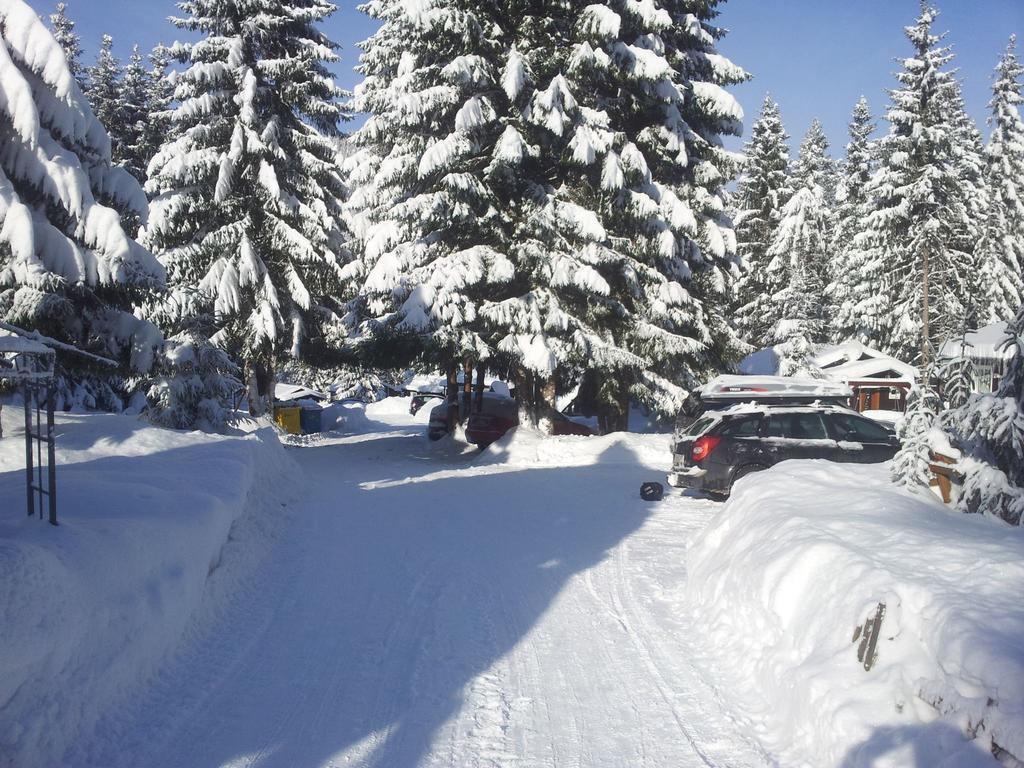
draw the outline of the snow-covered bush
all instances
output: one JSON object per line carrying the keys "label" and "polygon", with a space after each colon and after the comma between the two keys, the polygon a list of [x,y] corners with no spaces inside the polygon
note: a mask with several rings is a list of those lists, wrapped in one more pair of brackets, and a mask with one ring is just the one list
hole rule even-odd
{"label": "snow-covered bush", "polygon": [[[79,374],[80,359],[63,355],[60,362],[65,373],[61,396],[70,400],[112,401],[106,392],[122,374],[147,371],[161,338],[152,325],[133,316],[131,306],[150,289],[163,285],[164,269],[122,226],[123,217],[145,219],[149,207],[140,186],[124,169],[111,165],[110,138],[91,110],[67,62],[64,51],[32,9],[21,0],[0,0],[0,111],[4,118],[0,133],[0,319],[122,362],[125,369],[114,374],[108,369]],[[78,398],[75,390],[85,387],[86,397]]]}
{"label": "snow-covered bush", "polygon": [[148,396],[150,401],[149,420],[158,425],[178,429],[201,429],[205,431],[214,431],[222,427],[231,416],[234,399],[242,387],[238,377],[238,369],[225,352],[196,334],[184,333],[167,340],[158,363],[158,376],[149,387]]}
{"label": "snow-covered bush", "polygon": [[928,489],[931,478],[930,468],[931,432],[942,407],[941,400],[931,384],[932,378],[930,368],[915,385],[908,394],[906,411],[897,428],[897,434],[902,444],[894,458],[891,467],[891,478],[896,484],[905,486],[912,490]]}
{"label": "snow-covered bush", "polygon": [[965,477],[957,501],[957,507],[966,512],[994,515],[1014,525],[1020,525],[1024,514],[1024,307],[1007,329],[1010,337],[1007,343],[1016,347],[1016,353],[1009,362],[1006,374],[995,393],[972,396],[964,405],[943,415],[941,422],[954,447],[962,453],[957,466]]}

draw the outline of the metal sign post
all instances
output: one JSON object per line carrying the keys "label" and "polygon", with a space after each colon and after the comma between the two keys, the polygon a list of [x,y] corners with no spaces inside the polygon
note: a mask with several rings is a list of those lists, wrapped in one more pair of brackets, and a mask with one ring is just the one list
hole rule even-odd
{"label": "metal sign post", "polygon": [[[17,336],[0,336],[0,378],[22,384],[25,438],[27,515],[43,517],[43,497],[47,499],[48,519],[51,525],[57,526],[56,495],[54,415],[55,395],[53,385],[55,354],[54,350],[37,341]],[[45,431],[43,427],[43,408],[45,408]],[[44,463],[46,467],[45,486],[43,474]],[[44,462],[43,455],[44,444],[46,457]]]}
{"label": "metal sign post", "polygon": [[[51,379],[41,381],[26,381],[23,390],[25,418],[27,515],[31,517],[38,514],[41,519],[43,515],[43,496],[47,498],[48,520],[51,525],[57,525],[54,420],[54,404],[55,398]],[[46,445],[46,488],[43,483],[43,449]],[[45,402],[46,429],[43,433],[41,402]]]}

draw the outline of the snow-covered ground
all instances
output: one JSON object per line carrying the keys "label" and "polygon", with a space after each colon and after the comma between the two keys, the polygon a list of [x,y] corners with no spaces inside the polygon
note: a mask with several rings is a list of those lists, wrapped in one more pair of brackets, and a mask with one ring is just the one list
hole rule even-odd
{"label": "snow-covered ground", "polygon": [[[639,500],[640,482],[662,478],[670,460],[668,435],[543,438],[520,429],[480,453],[449,438],[433,444],[425,439],[426,411],[410,417],[404,398],[367,405],[345,404],[336,434],[290,438],[286,457],[272,441],[156,431],[125,417],[77,416],[62,419],[63,487],[107,500],[99,506],[63,502],[61,529],[21,519],[19,473],[0,474],[0,493],[17,501],[0,528],[0,607],[17,621],[0,625],[3,694],[15,704],[0,707],[0,765],[175,768],[198,766],[730,766],[982,766],[994,763],[962,737],[968,715],[986,714],[981,733],[1011,749],[1020,719],[1020,609],[1007,597],[1022,592],[1020,533],[985,520],[959,517],[886,488],[884,469],[793,462],[745,480],[730,505],[673,493],[658,503]],[[849,635],[880,600],[889,608],[872,673],[859,668]],[[916,694],[942,698],[955,713],[942,720]],[[4,466],[17,463],[20,440],[2,441]],[[290,478],[302,481],[301,497],[281,508]],[[77,544],[54,552],[52,542],[70,539]]]}
{"label": "snow-covered ground", "polygon": [[265,553],[290,495],[299,491],[288,479],[297,471],[271,429],[230,437],[168,431],[145,425],[134,417],[98,414],[59,415],[56,427],[57,447],[58,528],[26,515],[23,426],[20,407],[3,408],[4,439],[0,439],[0,766],[51,766],[76,764],[63,756],[90,733],[103,713],[122,707],[138,693],[191,626],[203,624]]}
{"label": "snow-covered ground", "polygon": [[[929,496],[917,497],[890,484],[886,465],[842,465],[807,461],[786,463],[741,481],[723,510],[698,537],[690,551],[688,589],[695,613],[703,618],[700,656],[752,729],[784,766],[904,767],[949,766],[993,766],[991,742],[1020,757],[1024,751],[1024,532],[991,518],[958,514]],[[879,604],[885,605],[874,665],[867,672],[858,654],[862,638],[853,636],[855,628],[877,614]],[[963,733],[977,733],[976,741],[965,742]]]}
{"label": "snow-covered ground", "polygon": [[560,438],[540,452],[527,434],[478,455],[449,442],[427,443],[421,416],[409,417],[406,401],[383,401],[349,418],[350,434],[298,439],[289,453],[304,467],[306,492],[256,576],[231,594],[229,605],[185,641],[145,695],[105,716],[96,728],[67,752],[64,763],[79,766],[382,766],[759,766],[771,764],[734,723],[689,658],[696,631],[677,611],[684,593],[686,544],[721,507],[715,502],[677,497],[649,505],[638,498],[641,481],[661,478],[669,460],[667,436]]}

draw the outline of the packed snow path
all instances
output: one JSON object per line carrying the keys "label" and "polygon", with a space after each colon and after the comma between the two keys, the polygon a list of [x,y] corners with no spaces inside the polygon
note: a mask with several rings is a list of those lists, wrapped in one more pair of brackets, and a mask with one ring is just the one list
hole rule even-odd
{"label": "packed snow path", "polygon": [[108,717],[80,754],[80,764],[158,768],[356,766],[399,768],[406,766],[761,766],[768,762],[729,717],[689,656],[689,637],[700,630],[678,608],[684,592],[686,543],[716,509],[715,502],[674,497],[649,505],[637,498],[640,481],[659,477],[654,457],[668,448],[664,437],[603,438],[595,465],[559,467],[486,464],[427,446],[420,426],[394,415],[379,431],[311,443],[292,452],[305,471],[308,495],[295,504],[266,562],[215,625],[198,629],[136,707]]}

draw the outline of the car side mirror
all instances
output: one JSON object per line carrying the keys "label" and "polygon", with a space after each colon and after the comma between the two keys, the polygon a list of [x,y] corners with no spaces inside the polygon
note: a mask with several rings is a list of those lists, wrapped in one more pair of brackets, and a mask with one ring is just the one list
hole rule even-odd
{"label": "car side mirror", "polygon": [[889,435],[888,440],[889,445],[893,447],[900,447],[900,443],[899,438],[895,435]]}

